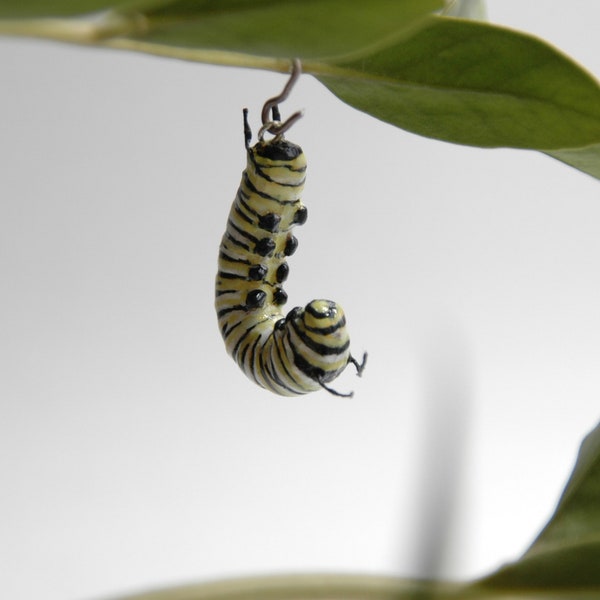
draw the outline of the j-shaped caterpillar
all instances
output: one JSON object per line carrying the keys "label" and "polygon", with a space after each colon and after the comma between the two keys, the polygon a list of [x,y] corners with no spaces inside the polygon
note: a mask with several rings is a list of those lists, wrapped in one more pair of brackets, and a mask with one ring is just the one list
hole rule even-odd
{"label": "j-shaped caterpillar", "polygon": [[[247,166],[228,218],[227,227],[220,246],[215,303],[220,328],[228,352],[248,377],[264,388],[280,395],[291,396],[324,389],[338,396],[352,396],[332,390],[328,385],[352,362],[360,376],[365,365],[366,353],[361,364],[350,353],[350,342],[343,309],[333,301],[319,299],[309,302],[305,308],[295,307],[285,317],[280,308],[287,300],[287,295],[281,286],[288,276],[286,258],[295,252],[298,242],[291,232],[294,226],[305,223],[308,213],[301,200],[306,170],[306,158],[300,147],[284,139],[283,134],[302,113],[296,113],[284,123],[279,123],[277,108],[273,111],[277,121],[267,121],[262,127],[256,146],[250,147],[251,132],[244,109],[244,129],[247,152]],[[266,114],[289,94],[291,79],[281,96],[266,102]],[[276,136],[266,141],[262,138],[267,130]],[[294,77],[299,76],[299,64],[295,63]]]}

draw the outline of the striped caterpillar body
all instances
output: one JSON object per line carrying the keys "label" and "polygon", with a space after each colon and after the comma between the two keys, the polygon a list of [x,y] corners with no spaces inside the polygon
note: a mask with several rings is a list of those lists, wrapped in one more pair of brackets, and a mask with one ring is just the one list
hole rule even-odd
{"label": "striped caterpillar body", "polygon": [[290,271],[285,259],[296,251],[298,241],[292,234],[293,227],[305,223],[308,213],[301,200],[306,170],[306,158],[300,147],[284,139],[282,133],[265,142],[260,134],[257,144],[250,148],[251,134],[244,109],[244,125],[247,153],[247,166],[231,209],[219,253],[215,303],[220,329],[228,352],[248,377],[264,388],[280,395],[293,396],[323,389],[340,396],[352,396],[337,392],[326,386],[352,362],[360,375],[365,363],[360,364],[352,357],[344,312],[337,303],[327,300],[312,300],[304,308],[295,307],[285,317],[280,308],[288,300],[282,285]]}

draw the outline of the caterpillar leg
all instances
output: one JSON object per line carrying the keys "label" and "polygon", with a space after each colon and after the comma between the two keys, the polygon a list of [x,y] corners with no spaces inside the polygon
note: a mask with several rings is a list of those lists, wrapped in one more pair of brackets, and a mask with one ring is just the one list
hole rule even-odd
{"label": "caterpillar leg", "polygon": [[340,397],[351,398],[353,397],[354,393],[353,391],[348,393],[342,393],[335,390],[327,386],[321,379],[317,379],[318,382],[321,387],[333,395]]}
{"label": "caterpillar leg", "polygon": [[354,365],[357,371],[357,376],[361,377],[364,369],[366,365],[368,355],[366,351],[363,355],[362,361],[360,364],[351,354],[348,360],[348,363]]}
{"label": "caterpillar leg", "polygon": [[[357,371],[357,376],[362,376],[362,373],[366,365],[368,353],[367,355],[366,351],[363,355],[362,362],[359,363],[352,355],[349,356],[347,364],[353,364]],[[340,397],[345,397],[350,398],[354,396],[354,392],[344,393],[339,392],[327,386],[321,377],[317,377],[317,381],[321,387],[333,395]]]}

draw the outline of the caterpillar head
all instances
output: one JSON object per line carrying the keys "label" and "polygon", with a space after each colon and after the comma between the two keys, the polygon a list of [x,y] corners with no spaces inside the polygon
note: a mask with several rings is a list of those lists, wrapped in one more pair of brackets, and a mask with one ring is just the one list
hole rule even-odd
{"label": "caterpillar head", "polygon": [[332,341],[339,341],[347,339],[346,328],[345,329],[346,321],[344,312],[340,305],[332,301],[320,299],[318,300],[313,300],[307,304],[302,314],[302,324],[305,329],[323,336]]}
{"label": "caterpillar head", "polygon": [[[268,141],[260,141],[254,146],[248,149],[248,169],[250,173],[254,173],[253,180],[261,186],[268,188],[264,190],[262,188],[258,191],[270,193],[278,197],[278,193],[282,192],[275,186],[285,186],[283,190],[292,189],[298,198],[301,193],[304,185],[307,162],[301,147],[282,138],[275,138]],[[285,201],[288,198],[280,198]]]}
{"label": "caterpillar head", "polygon": [[303,373],[322,387],[328,382],[336,378],[344,369],[350,360],[349,340],[344,312],[340,306],[333,301],[325,300],[313,300],[303,309],[299,307],[292,310],[286,319],[286,323],[290,337],[291,345],[294,349],[294,363]]}

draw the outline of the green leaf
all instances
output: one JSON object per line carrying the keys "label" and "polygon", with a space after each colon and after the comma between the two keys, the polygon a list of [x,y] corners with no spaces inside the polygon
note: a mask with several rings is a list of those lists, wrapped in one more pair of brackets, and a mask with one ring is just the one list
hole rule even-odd
{"label": "green leaf", "polygon": [[297,575],[254,577],[233,579],[166,589],[129,596],[125,600],[313,600],[429,600],[445,598],[463,598],[456,593],[463,587],[459,584],[448,583],[439,586],[438,593],[431,595],[433,587],[432,583],[393,578],[361,575],[305,574]]}
{"label": "green leaf", "polygon": [[547,152],[547,154],[565,163],[591,175],[600,180],[600,143],[585,147]]}
{"label": "green leaf", "polygon": [[418,134],[457,143],[486,147],[504,146],[548,150],[582,147],[600,142],[600,85],[578,65],[541,40],[518,32],[478,22],[431,16],[428,26],[420,29],[408,39],[355,61],[341,62],[327,74],[321,74],[317,77],[342,100],[378,118]]}
{"label": "green leaf", "polygon": [[521,559],[504,567],[479,583],[486,588],[521,589],[530,588],[584,590],[592,590],[600,598],[600,424],[585,439],[581,446],[576,465],[551,519]]}
{"label": "green leaf", "polygon": [[305,574],[288,576],[274,576],[234,579],[162,589],[125,597],[120,600],[598,600],[597,592],[588,590],[521,590],[517,591],[485,589],[452,582],[433,582],[368,575]]}
{"label": "green leaf", "polygon": [[[539,150],[600,179],[600,86],[594,78],[560,52],[537,38],[489,24],[453,18],[427,16],[444,5],[442,0],[299,0],[102,0],[5,0],[0,6],[0,16],[30,15],[30,19],[0,19],[0,34],[24,35],[131,50],[194,61],[287,71],[290,57],[302,57],[304,71],[315,76],[343,101],[375,117],[412,132],[445,141],[483,147],[513,147]],[[39,18],[44,15],[67,15],[113,7],[106,12],[85,18]],[[477,0],[463,1],[456,10],[482,6]]]}
{"label": "green leaf", "polygon": [[149,30],[139,35],[146,42],[192,48],[216,49],[282,58],[311,58],[333,56],[368,47],[384,40],[393,41],[408,27],[443,5],[442,0],[371,0],[367,3],[362,0],[244,0],[207,0],[201,1],[179,0],[143,13]]}
{"label": "green leaf", "polygon": [[[549,522],[527,551],[526,555],[531,555],[543,551],[549,546],[575,541],[588,540],[592,537],[600,542],[600,423],[582,442],[574,470],[558,503],[554,514]],[[600,579],[600,567],[595,574]]]}
{"label": "green leaf", "polygon": [[444,16],[449,16],[468,19],[487,20],[487,13],[485,0],[455,0],[450,2],[446,9],[442,12]]}
{"label": "green leaf", "polygon": [[[371,0],[368,4],[361,0],[230,0],[52,0],[6,0],[0,7],[0,17],[9,20],[29,18],[31,22],[0,24],[0,31],[85,42],[92,42],[115,35],[126,36],[163,49],[166,54],[173,47],[234,52],[266,57],[287,58],[311,58],[337,55],[383,43],[392,43],[408,28],[443,6],[443,0]],[[48,25],[40,22],[43,17],[75,16],[108,9],[114,9],[103,18],[88,21],[86,33],[82,33],[81,23],[64,21],[53,25],[50,36]]]}
{"label": "green leaf", "polygon": [[104,10],[124,4],[123,0],[0,0],[0,18],[12,19],[19,18],[34,18],[74,16]]}

